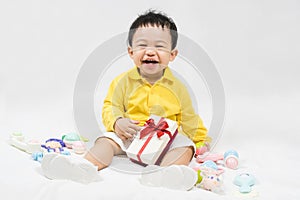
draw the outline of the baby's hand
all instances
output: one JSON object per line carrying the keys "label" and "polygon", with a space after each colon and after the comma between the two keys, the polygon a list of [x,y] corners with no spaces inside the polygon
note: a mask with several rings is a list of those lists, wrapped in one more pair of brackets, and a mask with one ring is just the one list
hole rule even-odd
{"label": "baby's hand", "polygon": [[134,138],[132,137],[143,127],[141,127],[136,124],[139,124],[139,121],[128,119],[130,118],[119,118],[115,123],[114,130],[115,128],[115,132],[119,138],[120,137],[123,140],[130,139]]}

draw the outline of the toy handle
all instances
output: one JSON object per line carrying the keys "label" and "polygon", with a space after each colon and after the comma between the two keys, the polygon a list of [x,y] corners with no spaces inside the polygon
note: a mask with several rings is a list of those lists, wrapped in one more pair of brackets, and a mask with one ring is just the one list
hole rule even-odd
{"label": "toy handle", "polygon": [[239,160],[239,153],[238,155],[237,151],[233,150],[229,150],[224,153],[224,162],[225,166],[231,169],[236,169],[238,168]]}
{"label": "toy handle", "polygon": [[10,144],[15,147],[23,151],[27,152],[28,148],[28,145],[26,143],[19,140],[13,137],[11,138],[10,139]]}
{"label": "toy handle", "polygon": [[224,158],[222,154],[212,154],[208,153],[210,154],[199,155],[196,157],[196,161],[200,163],[202,163],[208,160],[212,160],[212,161],[216,162],[220,160],[224,160],[222,159]]}

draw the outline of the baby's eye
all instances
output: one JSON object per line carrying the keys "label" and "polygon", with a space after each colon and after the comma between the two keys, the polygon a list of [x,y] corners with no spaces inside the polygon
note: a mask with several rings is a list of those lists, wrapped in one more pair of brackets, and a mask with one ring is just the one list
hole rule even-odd
{"label": "baby's eye", "polygon": [[154,47],[159,48],[163,48],[165,47],[161,45],[157,45]]}
{"label": "baby's eye", "polygon": [[139,44],[136,46],[142,47],[146,47],[148,45],[144,44]]}

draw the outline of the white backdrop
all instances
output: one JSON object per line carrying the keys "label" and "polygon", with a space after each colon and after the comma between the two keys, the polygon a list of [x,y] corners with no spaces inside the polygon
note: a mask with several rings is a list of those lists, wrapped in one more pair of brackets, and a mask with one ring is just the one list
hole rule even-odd
{"label": "white backdrop", "polygon": [[[11,132],[20,131],[32,137],[42,138],[76,130],[72,111],[73,91],[77,75],[82,65],[91,52],[103,42],[120,33],[127,31],[132,21],[141,13],[150,8],[161,10],[173,18],[177,25],[180,33],[187,36],[202,46],[214,62],[223,80],[227,101],[226,120],[220,143],[224,146],[237,148],[248,145],[250,149],[267,141],[274,141],[274,146],[283,157],[285,149],[289,147],[293,155],[286,155],[291,158],[289,166],[300,167],[293,159],[299,158],[299,135],[300,87],[300,63],[299,59],[300,51],[300,2],[295,0],[276,1],[268,0],[242,1],[238,0],[220,1],[179,1],[169,0],[99,1],[62,0],[58,1],[19,0],[11,1],[0,1],[0,124],[1,137],[6,139]],[[202,108],[204,121],[209,123],[211,115],[209,108]],[[264,156],[275,151],[266,149]],[[251,151],[244,157],[251,160]],[[270,165],[277,164],[274,160]]]}
{"label": "white backdrop", "polygon": [[[186,35],[203,47],[214,62],[223,80],[227,99],[227,123],[247,124],[247,119],[272,118],[282,131],[289,127],[297,128],[295,124],[299,98],[298,94],[300,82],[297,78],[299,71],[299,44],[299,1],[225,1],[191,1],[185,3],[170,1],[109,1],[43,1],[1,1],[0,10],[1,29],[0,46],[1,58],[0,62],[1,70],[0,88],[1,128],[3,133],[19,130],[26,133],[39,134],[70,131],[74,131],[74,125],[72,113],[72,98],[75,81],[82,64],[91,52],[103,42],[113,36],[128,30],[131,23],[139,14],[150,8],[161,10],[173,17],[181,34]],[[247,110],[248,105],[256,105],[256,110]],[[254,126],[259,122],[253,121],[250,126]],[[203,116],[204,120],[209,121],[208,117]],[[273,127],[271,122],[267,126]],[[271,134],[269,131],[262,134]]]}

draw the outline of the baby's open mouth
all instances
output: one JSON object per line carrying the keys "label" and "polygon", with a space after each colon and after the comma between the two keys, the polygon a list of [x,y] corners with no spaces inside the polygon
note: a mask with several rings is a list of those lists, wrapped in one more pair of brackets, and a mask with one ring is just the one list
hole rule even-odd
{"label": "baby's open mouth", "polygon": [[143,60],[142,63],[148,64],[152,63],[150,64],[157,64],[160,62],[153,60]]}

